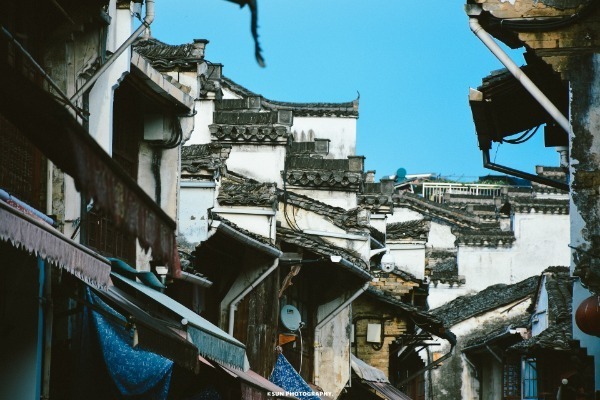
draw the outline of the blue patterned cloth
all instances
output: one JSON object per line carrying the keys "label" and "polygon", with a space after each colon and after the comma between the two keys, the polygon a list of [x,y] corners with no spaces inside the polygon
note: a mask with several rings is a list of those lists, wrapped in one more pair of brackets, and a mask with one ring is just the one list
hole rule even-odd
{"label": "blue patterned cloth", "polygon": [[269,379],[273,383],[277,385],[299,399],[304,400],[321,400],[318,396],[314,394],[313,390],[296,371],[283,355],[281,352],[278,356],[274,369]]}
{"label": "blue patterned cloth", "polygon": [[173,365],[173,361],[162,356],[148,351],[133,347],[132,332],[112,322],[103,313],[125,321],[125,318],[89,291],[88,296],[90,302],[103,311],[101,312],[92,312],[94,324],[97,330],[100,347],[110,376],[123,397],[141,396],[145,399],[154,400],[165,400],[168,394]]}

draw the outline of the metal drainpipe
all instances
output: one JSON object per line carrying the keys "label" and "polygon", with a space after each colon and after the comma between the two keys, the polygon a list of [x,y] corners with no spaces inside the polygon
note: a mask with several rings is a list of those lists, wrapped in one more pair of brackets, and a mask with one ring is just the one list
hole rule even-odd
{"label": "metal drainpipe", "polygon": [[228,333],[233,336],[235,316],[235,312],[240,301],[258,285],[274,271],[278,268],[279,264],[279,258],[276,258],[270,268],[262,274],[253,282],[241,293],[231,301],[229,308],[229,318]]}
{"label": "metal drainpipe", "polygon": [[145,17],[141,24],[133,33],[111,56],[95,73],[71,98],[71,102],[74,102],[78,99],[88,90],[89,90],[96,81],[112,64],[137,38],[145,29],[149,28],[155,17],[154,5],[155,1],[153,0],[146,0],[146,6]]}
{"label": "metal drainpipe", "polygon": [[570,125],[568,120],[560,111],[511,59],[499,46],[492,37],[479,23],[478,18],[470,17],[469,24],[471,30],[525,88],[534,98],[567,133],[570,134]]}
{"label": "metal drainpipe", "polygon": [[314,330],[314,353],[313,362],[314,366],[313,371],[313,380],[314,384],[318,386],[319,382],[319,366],[320,362],[319,357],[319,349],[321,346],[318,339],[321,328],[338,314],[345,308],[349,306],[355,299],[368,289],[370,283],[366,282],[363,287],[362,287],[343,303],[331,312],[321,321],[317,324]]}

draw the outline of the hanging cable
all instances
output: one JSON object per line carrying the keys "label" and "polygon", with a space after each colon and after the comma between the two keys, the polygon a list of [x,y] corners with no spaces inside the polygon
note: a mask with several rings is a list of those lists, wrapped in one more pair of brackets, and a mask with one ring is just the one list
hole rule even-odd
{"label": "hanging cable", "polygon": [[511,144],[521,144],[526,142],[532,138],[537,132],[540,129],[538,128],[542,125],[539,125],[534,128],[532,128],[524,132],[522,135],[515,139],[503,139],[502,142],[505,142]]}
{"label": "hanging cable", "polygon": [[297,332],[298,331],[300,342],[300,359],[298,373],[301,374],[302,365],[303,359],[303,340],[302,336],[301,329],[304,325],[303,321],[302,323],[301,321],[299,325]]}

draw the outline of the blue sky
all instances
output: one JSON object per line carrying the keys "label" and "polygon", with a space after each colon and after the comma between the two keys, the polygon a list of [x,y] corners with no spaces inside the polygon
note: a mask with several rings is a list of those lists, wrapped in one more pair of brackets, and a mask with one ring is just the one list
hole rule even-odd
{"label": "blue sky", "polygon": [[[483,169],[468,101],[468,88],[479,86],[483,77],[502,66],[480,41],[470,32],[462,1],[445,0],[417,1],[379,0],[370,2],[355,0],[258,0],[260,40],[267,66],[261,69],[255,61],[248,9],[224,0],[158,0],[156,6],[156,17],[151,33],[158,39],[171,44],[189,43],[196,38],[209,39],[205,58],[213,62],[224,64],[224,74],[243,86],[270,99],[299,102],[337,102],[354,100],[360,94],[357,146],[357,154],[366,156],[365,170],[376,170],[378,178],[394,173],[401,166],[409,173],[431,172],[455,179],[474,180],[478,176],[495,172]],[[534,173],[534,165],[557,165],[558,157],[554,149],[543,147],[543,133],[541,128],[533,139],[522,145],[495,144],[490,156],[497,163]],[[521,49],[510,52],[518,65],[523,64]]]}

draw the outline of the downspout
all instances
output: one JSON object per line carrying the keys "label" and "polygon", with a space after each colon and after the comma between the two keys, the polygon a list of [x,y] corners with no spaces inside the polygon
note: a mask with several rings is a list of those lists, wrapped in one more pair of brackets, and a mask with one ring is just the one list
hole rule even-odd
{"label": "downspout", "polygon": [[[508,70],[523,86],[551,117],[569,134],[570,132],[570,124],[568,120],[556,106],[552,102],[530,79],[514,62],[504,50],[496,43],[492,37],[480,24],[477,18],[469,17],[469,25],[471,30]],[[568,191],[570,187],[565,183],[541,177],[501,165],[490,162],[489,150],[482,150],[484,167],[493,170],[533,181],[563,190]],[[475,8],[472,15],[481,9]]]}
{"label": "downspout", "polygon": [[138,37],[144,30],[150,27],[155,17],[154,0],[146,0],[146,6],[145,17],[141,24],[133,33],[111,56],[79,90],[70,98],[71,102],[77,101],[85,92],[91,88],[96,81],[112,64]]}
{"label": "downspout", "polygon": [[477,18],[471,17],[469,20],[469,25],[471,30],[509,71],[524,87],[534,98],[567,133],[570,134],[570,125],[568,120],[560,111],[529,78],[500,47],[494,40],[490,34],[481,26]]}
{"label": "downspout", "polygon": [[319,368],[320,364],[319,355],[319,349],[321,346],[319,339],[320,331],[325,324],[326,324],[337,315],[344,309],[350,305],[354,300],[367,290],[370,284],[371,283],[367,282],[349,298],[331,312],[322,320],[317,324],[314,330],[314,349],[313,366],[314,364],[313,373],[313,383],[318,386],[319,384]]}
{"label": "downspout", "polygon": [[511,168],[503,165],[492,163],[490,160],[489,149],[482,149],[483,162],[483,166],[486,168],[511,175],[515,176],[535,182],[545,185],[566,191],[569,191],[569,185],[563,182],[558,181],[529,173]]}
{"label": "downspout", "polygon": [[243,291],[236,297],[232,301],[229,306],[229,320],[228,333],[233,336],[235,317],[235,312],[237,309],[237,305],[242,301],[245,296],[249,293],[256,287],[274,271],[278,268],[279,264],[279,258],[276,258],[270,268],[263,273]]}

